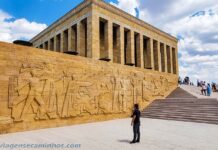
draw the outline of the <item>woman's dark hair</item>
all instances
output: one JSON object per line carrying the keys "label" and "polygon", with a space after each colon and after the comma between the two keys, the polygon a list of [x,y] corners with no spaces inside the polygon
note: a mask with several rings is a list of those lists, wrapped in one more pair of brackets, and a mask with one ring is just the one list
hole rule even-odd
{"label": "woman's dark hair", "polygon": [[134,104],[135,109],[139,109],[139,105],[138,104]]}

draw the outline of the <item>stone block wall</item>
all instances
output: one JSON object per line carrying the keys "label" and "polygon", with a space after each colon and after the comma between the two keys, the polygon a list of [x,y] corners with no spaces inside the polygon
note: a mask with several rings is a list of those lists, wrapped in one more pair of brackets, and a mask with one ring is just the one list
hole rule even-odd
{"label": "stone block wall", "polygon": [[155,99],[164,97],[177,87],[178,76],[174,74],[165,73],[117,64],[105,62],[77,56],[66,55],[66,54],[38,49],[29,47],[19,46],[7,43],[0,42],[0,129],[0,134],[5,133],[45,128],[71,125],[74,124],[92,122],[120,118],[129,117],[134,103],[139,103],[141,110],[147,106]]}

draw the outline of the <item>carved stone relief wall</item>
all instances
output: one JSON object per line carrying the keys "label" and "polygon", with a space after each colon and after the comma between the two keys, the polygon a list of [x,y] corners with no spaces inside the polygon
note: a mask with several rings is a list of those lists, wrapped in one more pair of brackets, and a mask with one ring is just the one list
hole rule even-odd
{"label": "carved stone relief wall", "polygon": [[[163,98],[173,90],[177,85],[177,76],[175,75],[130,67],[111,63],[104,62],[52,52],[50,52],[4,43],[0,43],[0,56],[4,56],[7,61],[6,65],[1,65],[0,68],[6,70],[0,73],[0,84],[8,84],[7,92],[3,93],[3,99],[0,99],[0,104],[6,101],[7,105],[3,106],[6,111],[0,114],[0,127],[1,133],[12,132],[59,126],[96,121],[120,118],[126,117],[130,115],[134,104],[139,103],[141,109],[143,109],[156,98]],[[10,120],[6,124],[4,120]],[[0,57],[0,61],[3,61],[2,57]]]}

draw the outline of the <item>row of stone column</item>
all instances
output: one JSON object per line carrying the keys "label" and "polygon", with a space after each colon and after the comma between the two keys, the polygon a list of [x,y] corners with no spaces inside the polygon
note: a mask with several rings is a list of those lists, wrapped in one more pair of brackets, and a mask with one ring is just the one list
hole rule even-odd
{"label": "row of stone column", "polygon": [[[40,48],[60,52],[73,52],[81,56],[86,57],[109,61],[116,63],[144,68],[158,71],[172,73],[177,74],[177,49],[168,45],[146,36],[138,32],[132,30],[108,20],[102,18],[98,18],[95,22],[90,23],[91,19],[89,17],[78,22],[74,25],[63,31],[37,47]],[[94,34],[91,33],[94,32]]]}
{"label": "row of stone column", "polygon": [[38,48],[59,52],[77,52],[80,56],[89,57],[90,57],[90,53],[87,52],[87,19],[85,19],[72,26],[60,33],[50,39],[37,47]]}
{"label": "row of stone column", "polygon": [[112,61],[112,62],[117,63],[134,66],[164,72],[178,74],[177,65],[177,49],[157,40],[148,37],[141,33],[120,25],[112,22],[112,21],[100,18],[99,28],[100,40],[100,58]]}

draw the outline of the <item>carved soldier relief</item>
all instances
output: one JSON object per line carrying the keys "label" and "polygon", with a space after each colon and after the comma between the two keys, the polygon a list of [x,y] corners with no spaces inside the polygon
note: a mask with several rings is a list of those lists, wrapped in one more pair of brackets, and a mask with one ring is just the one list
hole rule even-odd
{"label": "carved soldier relief", "polygon": [[120,70],[111,71],[109,68],[103,71],[101,67],[95,69],[95,71],[84,67],[76,68],[78,67],[68,67],[71,65],[67,65],[60,70],[53,65],[47,62],[42,62],[40,63],[23,63],[20,67],[19,74],[10,77],[9,80],[8,105],[12,112],[11,116],[14,122],[19,122],[31,120],[45,120],[63,118],[76,118],[84,116],[115,114],[127,114],[131,112],[133,104],[138,103],[142,105],[147,103],[151,100],[153,96],[163,96],[165,92],[169,89],[169,84],[168,79],[164,78],[163,76],[155,77],[151,75],[147,75],[140,72],[131,72],[130,74],[126,75],[124,71]]}

